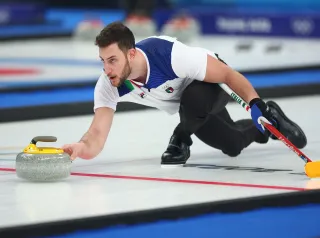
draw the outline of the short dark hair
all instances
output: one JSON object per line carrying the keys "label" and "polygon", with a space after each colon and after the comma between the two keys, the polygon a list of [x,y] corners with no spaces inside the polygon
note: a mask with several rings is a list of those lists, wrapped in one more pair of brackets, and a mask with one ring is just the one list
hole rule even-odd
{"label": "short dark hair", "polygon": [[114,43],[117,43],[119,48],[124,52],[132,48],[135,48],[135,39],[133,34],[131,30],[121,22],[120,21],[116,21],[109,24],[102,29],[100,33],[96,36],[95,45],[96,45],[101,48],[106,47]]}

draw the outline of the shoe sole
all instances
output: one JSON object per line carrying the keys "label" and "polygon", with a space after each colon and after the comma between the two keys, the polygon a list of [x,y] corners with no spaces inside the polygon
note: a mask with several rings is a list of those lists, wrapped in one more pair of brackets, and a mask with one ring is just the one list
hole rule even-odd
{"label": "shoe sole", "polygon": [[186,164],[161,164],[161,168],[175,168],[182,167]]}
{"label": "shoe sole", "polygon": [[267,104],[267,105],[272,107],[276,109],[274,110],[277,110],[281,117],[283,117],[285,121],[286,121],[290,124],[297,128],[297,129],[299,132],[303,137],[304,141],[307,141],[307,139],[304,133],[300,127],[294,122],[287,117],[281,109],[275,102],[271,101],[270,100]]}

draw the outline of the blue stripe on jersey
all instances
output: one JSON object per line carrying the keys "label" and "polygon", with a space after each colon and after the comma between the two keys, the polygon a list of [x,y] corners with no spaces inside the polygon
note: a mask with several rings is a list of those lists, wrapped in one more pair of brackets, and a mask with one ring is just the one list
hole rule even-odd
{"label": "blue stripe on jersey", "polygon": [[125,95],[130,92],[129,88],[124,84],[121,85],[121,86],[117,88],[118,92],[120,97]]}
{"label": "blue stripe on jersey", "polygon": [[152,37],[143,40],[137,43],[136,47],[141,49],[146,55],[148,59],[150,68],[149,82],[143,87],[149,88],[147,89],[156,88],[163,84],[167,81],[172,80],[179,77],[175,73],[172,68],[171,59],[171,54],[172,50],[173,42],[167,40],[154,37]]}

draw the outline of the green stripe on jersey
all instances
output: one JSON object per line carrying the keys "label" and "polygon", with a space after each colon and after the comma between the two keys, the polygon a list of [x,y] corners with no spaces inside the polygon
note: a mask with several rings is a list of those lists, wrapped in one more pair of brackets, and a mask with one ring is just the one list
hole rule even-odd
{"label": "green stripe on jersey", "polygon": [[135,90],[134,89],[134,86],[132,84],[129,80],[125,80],[124,83],[127,88],[131,91]]}

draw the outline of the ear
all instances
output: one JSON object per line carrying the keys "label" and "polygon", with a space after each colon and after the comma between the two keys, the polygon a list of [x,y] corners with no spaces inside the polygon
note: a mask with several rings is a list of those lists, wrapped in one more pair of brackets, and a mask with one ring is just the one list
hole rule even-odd
{"label": "ear", "polygon": [[136,54],[136,49],[132,48],[133,49],[129,49],[128,52],[128,56],[130,60],[134,59],[134,58]]}

